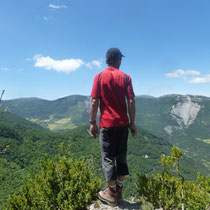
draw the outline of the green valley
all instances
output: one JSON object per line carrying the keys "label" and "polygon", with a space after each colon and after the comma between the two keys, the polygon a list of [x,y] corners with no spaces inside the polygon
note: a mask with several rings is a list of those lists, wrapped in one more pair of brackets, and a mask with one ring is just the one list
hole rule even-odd
{"label": "green valley", "polygon": [[[101,165],[101,158],[98,139],[92,139],[89,135],[88,130],[88,126],[81,126],[66,132],[52,132],[42,128],[38,128],[36,124],[23,119],[24,123],[16,123],[15,119],[13,123],[9,120],[10,116],[14,119],[16,115],[7,113],[7,122],[0,122],[0,146],[3,147],[8,144],[9,146],[4,153],[0,155],[1,168],[0,169],[0,186],[0,194],[1,196],[0,205],[7,206],[7,198],[10,193],[16,193],[22,183],[22,179],[30,179],[32,173],[38,172],[40,169],[40,162],[45,152],[50,158],[57,154],[66,154],[67,157],[71,157],[74,159],[92,159],[94,162],[95,168],[97,172],[97,176],[104,180]],[[161,155],[170,153],[172,145],[165,140],[157,137],[140,127],[138,127],[139,133],[137,137],[129,137],[128,156],[128,162],[130,170],[130,175],[126,180],[125,196],[128,198],[135,194],[135,185],[138,173],[144,173],[150,175],[162,169],[159,162]],[[182,173],[189,179],[194,179],[199,171],[206,175],[205,167],[199,164],[185,155],[181,162],[183,168]],[[17,116],[18,122],[20,122],[21,118]]]}
{"label": "green valley", "polygon": [[[136,97],[136,124],[147,130],[156,136],[163,138],[169,141],[170,143],[182,148],[186,155],[194,159],[206,168],[206,170],[210,175],[210,166],[209,162],[210,158],[210,145],[208,140],[210,137],[210,98],[202,96],[184,95],[175,94],[159,97],[157,98],[145,95]],[[89,111],[90,97],[78,95],[73,95],[51,101],[35,98],[23,98],[6,101],[4,102],[5,106],[11,103],[10,111],[40,125],[45,128],[55,131],[64,130],[70,130],[79,126],[87,124],[89,117]],[[198,141],[197,139],[202,139],[202,141]]]}

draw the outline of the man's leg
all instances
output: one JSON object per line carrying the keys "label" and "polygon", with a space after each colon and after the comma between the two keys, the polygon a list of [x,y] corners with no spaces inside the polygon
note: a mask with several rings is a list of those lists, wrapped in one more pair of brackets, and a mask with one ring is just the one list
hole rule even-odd
{"label": "man's leg", "polygon": [[123,201],[122,194],[123,188],[123,184],[125,177],[125,176],[129,174],[127,163],[127,149],[128,131],[128,127],[120,127],[119,130],[117,137],[117,146],[118,144],[117,151],[116,161],[117,163],[117,178],[116,183],[117,187],[116,189],[118,193],[118,204],[122,203]]}
{"label": "man's leg", "polygon": [[118,194],[118,204],[121,204],[123,201],[122,193],[123,189],[123,184],[125,177],[126,176],[118,176],[116,182],[116,190]]}
{"label": "man's leg", "polygon": [[126,176],[118,176],[116,182],[117,187],[119,188],[123,188],[123,184],[125,177]]}
{"label": "man's leg", "polygon": [[99,191],[98,195],[100,200],[101,200],[107,203],[111,206],[113,206],[113,207],[117,205],[117,201],[116,182],[117,177],[115,163],[116,157],[115,159],[116,153],[115,137],[114,130],[111,128],[100,128],[100,137],[99,135],[102,157],[102,164],[106,180],[108,183],[108,188],[104,190]]}
{"label": "man's leg", "polygon": [[109,186],[113,186],[116,185],[116,181],[114,180],[110,181],[108,183]]}
{"label": "man's leg", "polygon": [[124,182],[125,176],[117,176],[117,180],[121,182]]}

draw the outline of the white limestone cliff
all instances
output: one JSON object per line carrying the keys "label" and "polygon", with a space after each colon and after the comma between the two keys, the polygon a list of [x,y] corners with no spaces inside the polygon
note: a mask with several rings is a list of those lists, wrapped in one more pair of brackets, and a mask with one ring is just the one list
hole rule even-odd
{"label": "white limestone cliff", "polygon": [[201,108],[201,107],[202,106],[197,103],[192,102],[191,97],[189,96],[184,96],[186,97],[182,97],[182,101],[178,103],[174,106],[173,106],[171,111],[170,113],[173,119],[174,118],[176,120],[180,127],[185,128],[189,127],[195,120],[197,115]]}
{"label": "white limestone cliff", "polygon": [[180,95],[176,97],[176,100],[179,101],[178,103],[172,106],[170,113],[171,117],[178,123],[178,126],[175,126],[169,125],[164,128],[164,131],[169,135],[171,135],[173,131],[173,129],[185,129],[187,128],[194,123],[198,114],[202,107],[202,106],[195,102],[201,102],[201,98],[192,97],[187,95],[185,96],[180,96]]}

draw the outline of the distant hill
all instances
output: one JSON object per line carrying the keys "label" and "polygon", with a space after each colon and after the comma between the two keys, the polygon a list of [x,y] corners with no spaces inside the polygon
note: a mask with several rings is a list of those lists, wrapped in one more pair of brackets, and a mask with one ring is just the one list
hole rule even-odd
{"label": "distant hill", "polygon": [[0,122],[9,123],[13,124],[20,125],[32,128],[38,128],[43,130],[44,128],[41,126],[28,120],[26,120],[26,119],[15,114],[8,112],[6,112],[0,115]]}
{"label": "distant hill", "polygon": [[[206,168],[210,173],[210,128],[210,98],[203,96],[183,95],[173,94],[155,98],[147,95],[136,96],[136,123],[156,136],[167,139],[170,143],[182,148],[186,155],[193,158]],[[73,95],[51,101],[35,98],[26,98],[4,101],[5,105],[9,103],[11,104],[10,111],[23,117],[44,127],[55,131],[64,129],[65,130],[69,130],[78,126],[87,124],[89,119],[90,98],[85,96]]]}
{"label": "distant hill", "polygon": [[136,120],[138,124],[154,133],[159,136],[168,138],[178,131],[183,131],[193,138],[197,138],[206,139],[210,136],[210,130],[208,129],[210,125],[210,98],[202,96],[178,95],[174,94],[155,98],[149,98],[147,97],[137,98],[136,103],[137,111],[137,115]]}
{"label": "distant hill", "polygon": [[89,118],[89,103],[90,99],[85,96],[75,95],[66,97],[57,99],[58,100],[50,101],[46,100],[37,98],[23,98],[5,101],[4,100],[5,107],[7,104],[11,104],[10,111],[16,114],[40,125],[51,130],[71,129],[79,125],[86,124]]}
{"label": "distant hill", "polygon": [[169,142],[178,146],[182,148],[186,155],[200,161],[200,164],[204,165],[208,170],[210,175],[210,118],[210,98],[202,96],[182,95],[174,94],[156,98],[138,98],[136,101],[137,112],[136,119],[137,124],[138,124],[152,133],[158,136],[169,140]]}

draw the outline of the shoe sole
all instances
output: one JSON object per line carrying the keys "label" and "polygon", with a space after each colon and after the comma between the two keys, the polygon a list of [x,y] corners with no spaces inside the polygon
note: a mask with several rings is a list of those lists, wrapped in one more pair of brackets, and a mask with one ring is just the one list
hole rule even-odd
{"label": "shoe sole", "polygon": [[107,204],[112,207],[116,207],[117,205],[117,203],[112,203],[106,200],[99,195],[99,194],[98,192],[98,197],[99,199]]}

